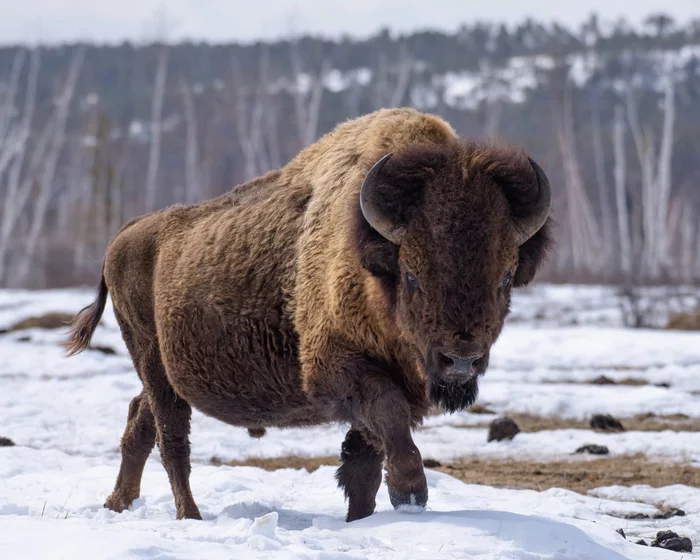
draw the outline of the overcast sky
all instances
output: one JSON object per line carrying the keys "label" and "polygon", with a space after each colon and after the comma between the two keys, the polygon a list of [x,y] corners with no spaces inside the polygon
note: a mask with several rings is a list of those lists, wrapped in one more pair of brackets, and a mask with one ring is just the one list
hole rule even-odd
{"label": "overcast sky", "polygon": [[607,20],[622,15],[637,23],[648,13],[662,11],[681,21],[700,16],[700,0],[339,0],[30,0],[0,0],[0,43],[37,41],[51,43],[79,40],[113,42],[128,39],[139,41],[152,38],[158,27],[166,29],[171,39],[187,38],[217,41],[249,41],[262,38],[274,38],[294,31],[336,36],[342,33],[365,36],[384,26],[400,31],[428,28],[453,30],[461,23],[478,19],[513,23],[531,15],[541,21],[556,21],[575,26],[593,10]]}

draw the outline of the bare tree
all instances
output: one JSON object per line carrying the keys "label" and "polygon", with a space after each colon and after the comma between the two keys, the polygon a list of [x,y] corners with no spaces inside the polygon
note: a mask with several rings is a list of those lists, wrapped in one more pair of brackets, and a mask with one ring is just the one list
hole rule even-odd
{"label": "bare tree", "polygon": [[278,104],[271,90],[270,84],[271,80],[269,73],[269,51],[267,45],[264,45],[261,51],[259,69],[259,92],[260,102],[263,107],[263,120],[265,148],[260,151],[261,155],[267,156],[265,161],[261,162],[262,170],[276,169],[281,167],[283,162],[281,153],[280,138],[278,123]]}
{"label": "bare tree", "polygon": [[38,189],[33,201],[32,215],[28,232],[26,236],[23,250],[15,272],[14,279],[18,285],[24,285],[36,254],[40,234],[45,225],[46,213],[51,196],[55,188],[55,177],[57,164],[65,142],[66,127],[71,102],[74,96],[77,80],[84,57],[84,47],[80,46],[73,57],[62,92],[56,103],[56,107],[51,127],[51,139],[43,163],[41,173],[37,179]]}
{"label": "bare tree", "polygon": [[[22,177],[29,140],[32,130],[36,105],[36,95],[40,64],[40,51],[36,47],[32,52],[23,109],[19,121],[4,140],[0,160],[6,161],[5,166],[11,165],[8,173],[4,174],[0,173],[0,191],[2,195],[2,221],[0,225],[0,284],[4,283],[8,265],[10,242],[27,200],[32,186],[32,181]],[[46,131],[37,139],[29,166],[30,173],[35,171],[41,161],[49,136]],[[4,106],[3,120],[8,123],[15,108],[13,102]]]}
{"label": "bare tree", "polygon": [[570,226],[570,238],[574,271],[600,272],[601,264],[602,239],[599,234],[599,227],[583,182],[573,128],[573,116],[572,103],[568,85],[564,85],[563,97],[560,103],[555,106],[554,122],[560,153],[563,161],[566,193],[567,193],[567,216]]}
{"label": "bare tree", "polygon": [[374,104],[376,108],[391,108],[401,106],[406,98],[408,89],[415,65],[415,61],[405,41],[399,45],[398,60],[391,64],[387,55],[381,51],[379,55],[379,65],[374,90]]}
{"label": "bare tree", "polygon": [[643,127],[640,122],[637,99],[631,86],[627,87],[626,98],[627,114],[641,170],[641,200],[643,207],[643,247],[642,264],[645,275],[652,279],[658,279],[664,266],[668,264],[667,260],[668,256],[667,237],[669,205],[671,193],[671,164],[675,115],[675,81],[673,64],[666,69],[664,80],[663,121],[659,153],[657,157],[652,127],[648,124]]}
{"label": "bare tree", "polygon": [[151,112],[150,135],[150,144],[148,164],[146,180],[146,202],[145,200],[146,211],[151,211],[155,209],[158,183],[158,175],[160,160],[161,132],[162,128],[162,112],[167,74],[168,59],[169,51],[167,44],[162,44],[159,50]]}
{"label": "bare tree", "polygon": [[22,48],[18,49],[13,60],[8,82],[7,87],[2,98],[2,104],[0,108],[0,177],[2,175],[12,159],[15,153],[16,146],[15,142],[16,130],[11,130],[11,124],[13,115],[15,108],[15,99],[20,79],[20,75],[23,68],[26,57],[26,50]]}
{"label": "bare tree", "polygon": [[614,114],[613,131],[613,146],[615,165],[614,172],[615,194],[617,213],[617,219],[620,247],[620,268],[624,276],[628,277],[632,271],[632,246],[630,230],[630,219],[628,209],[626,178],[627,168],[625,146],[625,123],[623,109],[620,105],[616,105]]}
{"label": "bare tree", "polygon": [[245,77],[235,56],[232,60],[234,99],[233,103],[235,111],[235,128],[239,144],[244,157],[244,180],[250,180],[257,176],[259,168],[258,163],[260,151],[262,147],[262,136],[263,108],[260,97],[260,89],[249,86],[245,81]]}
{"label": "bare tree", "polygon": [[297,38],[293,38],[290,45],[290,55],[293,75],[292,86],[300,150],[316,140],[318,133],[318,123],[322,97],[324,89],[324,80],[331,69],[331,61],[327,57],[323,60],[319,74],[309,74],[304,71]]}
{"label": "bare tree", "polygon": [[602,236],[604,240],[602,257],[606,264],[606,268],[612,269],[612,258],[615,248],[613,241],[613,222],[609,196],[609,189],[605,167],[603,139],[600,110],[600,92],[596,91],[592,96],[591,105],[592,140],[596,179],[601,217]]}
{"label": "bare tree", "polygon": [[185,203],[191,203],[195,201],[201,190],[201,178],[199,170],[199,159],[198,138],[197,121],[191,88],[187,83],[184,78],[181,78],[180,85],[186,129],[185,168]]}

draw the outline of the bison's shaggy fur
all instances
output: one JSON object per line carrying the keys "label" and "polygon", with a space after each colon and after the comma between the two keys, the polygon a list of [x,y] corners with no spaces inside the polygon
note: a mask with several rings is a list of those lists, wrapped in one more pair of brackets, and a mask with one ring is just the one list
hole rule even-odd
{"label": "bison's shaggy fur", "polygon": [[[67,347],[70,355],[87,347],[110,292],[122,334],[144,388],[131,404],[122,444],[122,465],[107,506],[121,512],[139,495],[142,470],[156,440],[175,496],[178,518],[201,517],[189,487],[189,437],[191,406],[224,422],[244,427],[259,438],[267,427],[297,427],[332,421],[346,422],[351,426],[343,445],[337,480],[349,499],[348,521],[372,514],[385,460],[393,505],[427,503],[427,488],[420,454],[410,434],[434,402],[456,411],[474,402],[478,376],[485,372],[489,349],[498,336],[508,309],[511,287],[527,284],[540,266],[551,241],[548,221],[524,242],[518,225],[537,210],[538,178],[526,155],[504,146],[482,146],[460,139],[442,119],[409,109],[382,110],[338,126],[282,168],[237,187],[221,197],[194,205],[178,205],[134,219],[115,236],[106,253],[97,301],[77,315]],[[359,205],[359,192],[369,169],[388,152],[394,153],[371,183],[374,208],[404,232],[400,243],[392,242],[371,225]]]}

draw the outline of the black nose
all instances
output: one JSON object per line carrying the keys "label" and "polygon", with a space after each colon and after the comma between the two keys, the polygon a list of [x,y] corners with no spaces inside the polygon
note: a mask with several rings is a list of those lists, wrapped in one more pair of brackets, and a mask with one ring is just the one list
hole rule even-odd
{"label": "black nose", "polygon": [[457,354],[442,350],[436,350],[436,363],[443,373],[450,375],[471,375],[473,373],[473,366],[475,362],[481,358],[484,354],[465,356],[461,356]]}

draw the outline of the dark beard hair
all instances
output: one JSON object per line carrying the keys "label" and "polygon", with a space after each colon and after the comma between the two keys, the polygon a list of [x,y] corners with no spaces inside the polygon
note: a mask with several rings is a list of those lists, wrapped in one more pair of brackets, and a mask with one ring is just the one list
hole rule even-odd
{"label": "dark beard hair", "polygon": [[451,380],[447,380],[444,377],[431,379],[429,391],[430,400],[434,405],[441,406],[449,413],[460,411],[470,406],[476,401],[478,394],[478,377],[473,377],[466,381],[459,382]]}

